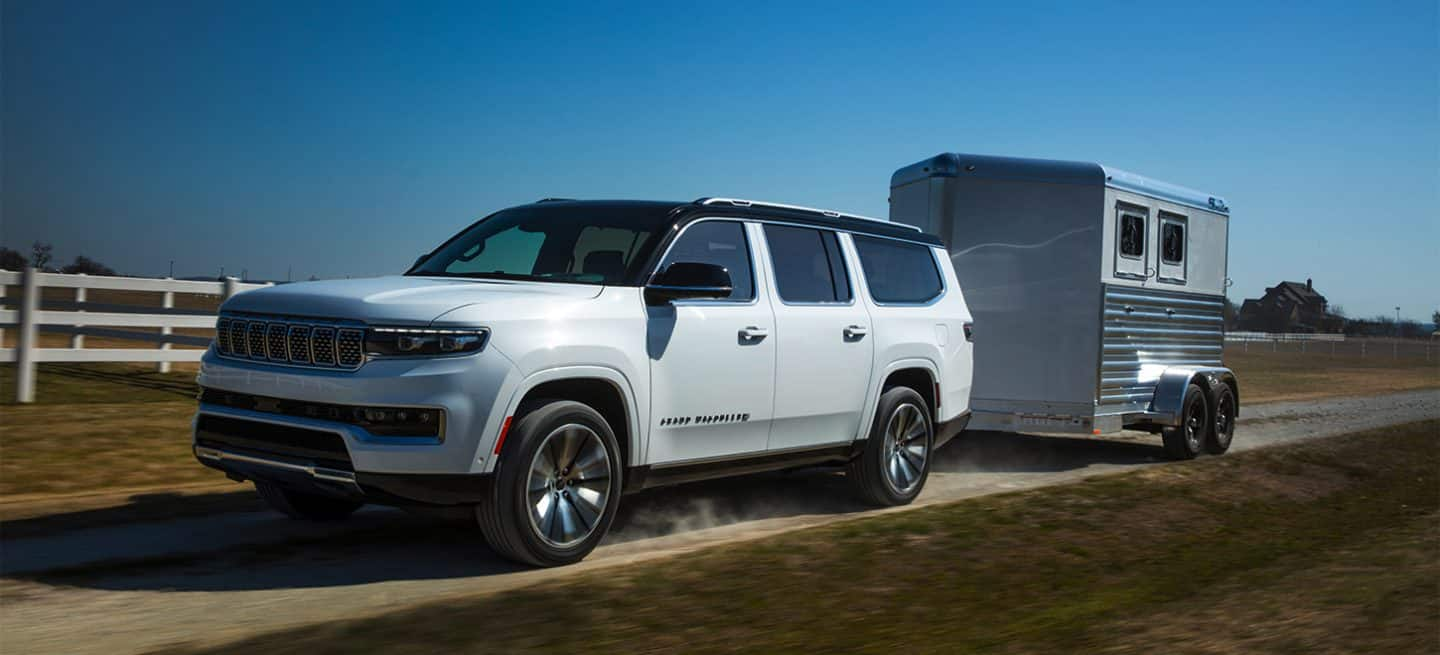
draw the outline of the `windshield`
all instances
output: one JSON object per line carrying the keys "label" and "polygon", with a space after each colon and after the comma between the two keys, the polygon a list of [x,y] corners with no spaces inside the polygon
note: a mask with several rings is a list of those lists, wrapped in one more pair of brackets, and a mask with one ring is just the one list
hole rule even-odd
{"label": "windshield", "polygon": [[407,274],[412,275],[553,281],[603,285],[623,284],[639,274],[634,269],[645,264],[667,222],[668,208],[634,203],[549,203],[507,209],[490,216],[462,232]]}

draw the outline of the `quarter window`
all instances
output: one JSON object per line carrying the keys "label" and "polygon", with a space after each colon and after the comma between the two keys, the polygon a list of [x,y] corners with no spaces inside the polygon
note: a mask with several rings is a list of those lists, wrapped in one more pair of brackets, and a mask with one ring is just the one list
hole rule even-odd
{"label": "quarter window", "polygon": [[704,221],[689,226],[674,243],[658,270],[663,270],[674,262],[705,263],[719,265],[726,268],[731,278],[732,292],[725,300],[736,301],[746,301],[754,298],[753,268],[748,242],[742,223],[730,221]]}
{"label": "quarter window", "polygon": [[793,303],[846,303],[852,298],[849,282],[836,235],[832,232],[805,228],[768,224],[764,228],[776,278],[777,290],[782,301]]}
{"label": "quarter window", "polygon": [[1145,240],[1145,217],[1133,214],[1125,213],[1121,215],[1119,241],[1120,239],[1120,253],[1125,256],[1138,258],[1144,256]]}
{"label": "quarter window", "polygon": [[935,298],[944,290],[933,252],[925,245],[857,235],[853,238],[871,296],[875,301],[885,303],[925,303]]}

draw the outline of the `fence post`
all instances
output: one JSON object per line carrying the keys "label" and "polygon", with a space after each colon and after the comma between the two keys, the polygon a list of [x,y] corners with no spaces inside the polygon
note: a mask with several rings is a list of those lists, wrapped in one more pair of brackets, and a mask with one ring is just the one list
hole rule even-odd
{"label": "fence post", "polygon": [[35,383],[36,369],[35,354],[37,334],[37,318],[39,288],[37,276],[39,272],[35,267],[27,267],[23,270],[17,347],[16,352],[16,389],[15,402],[20,403],[33,403],[35,398]]}
{"label": "fence post", "polygon": [[[164,291],[162,299],[162,308],[171,310],[174,306],[174,291]],[[167,361],[162,361],[157,364],[157,373],[167,373],[171,372],[171,362]],[[167,325],[161,328],[161,335],[166,336],[171,335],[173,331],[171,327]],[[165,341],[160,344],[160,350],[167,351],[171,349],[171,342]],[[167,282],[173,278],[166,277]]]}
{"label": "fence post", "polygon": [[[71,338],[71,343],[70,347],[73,349],[80,349],[84,347],[84,335],[78,332],[84,325],[77,325],[73,326],[77,331]],[[84,286],[75,288],[74,300],[78,305],[87,302],[87,290]],[[75,312],[85,312],[83,306],[77,306]],[[83,272],[77,275],[85,275]]]}
{"label": "fence post", "polygon": [[1360,353],[1362,360],[1366,354],[1368,340],[1362,340],[1361,343]]}

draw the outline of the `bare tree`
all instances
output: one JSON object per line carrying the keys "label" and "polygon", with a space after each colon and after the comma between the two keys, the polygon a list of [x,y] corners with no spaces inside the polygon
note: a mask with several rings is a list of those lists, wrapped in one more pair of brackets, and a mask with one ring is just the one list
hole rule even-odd
{"label": "bare tree", "polygon": [[48,242],[35,241],[32,245],[32,254],[30,264],[34,267],[41,270],[46,270],[48,265],[52,259],[53,253],[53,245]]}

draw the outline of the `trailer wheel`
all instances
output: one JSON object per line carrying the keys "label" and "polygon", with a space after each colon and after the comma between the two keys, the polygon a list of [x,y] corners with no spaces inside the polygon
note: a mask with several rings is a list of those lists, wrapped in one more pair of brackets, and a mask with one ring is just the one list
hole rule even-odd
{"label": "trailer wheel", "polygon": [[487,498],[475,507],[476,519],[487,542],[501,556],[530,565],[546,567],[569,564],[581,560],[596,547],[608,531],[619,505],[622,473],[618,445],[611,427],[597,411],[583,403],[564,400],[545,401],[517,421],[509,434]]}
{"label": "trailer wheel", "polygon": [[336,521],[346,518],[362,506],[361,502],[347,500],[292,490],[272,483],[256,480],[255,487],[262,500],[271,508],[291,518],[315,521]]}
{"label": "trailer wheel", "polygon": [[1206,433],[1205,446],[1206,452],[1216,455],[1222,454],[1228,450],[1232,442],[1235,425],[1236,409],[1235,395],[1230,386],[1222,383],[1217,386],[1212,402],[1212,410],[1209,428]]}
{"label": "trailer wheel", "polygon": [[1179,460],[1193,459],[1201,453],[1204,441],[1208,432],[1207,427],[1210,417],[1205,393],[1199,385],[1191,383],[1187,388],[1182,405],[1180,424],[1175,427],[1167,427],[1161,432],[1166,454],[1170,459]]}
{"label": "trailer wheel", "polygon": [[908,387],[894,387],[884,392],[880,398],[872,429],[859,456],[850,462],[846,472],[861,499],[870,504],[881,506],[907,505],[918,496],[928,476],[934,439],[934,431],[927,405],[919,393]]}

